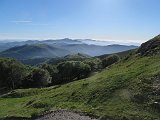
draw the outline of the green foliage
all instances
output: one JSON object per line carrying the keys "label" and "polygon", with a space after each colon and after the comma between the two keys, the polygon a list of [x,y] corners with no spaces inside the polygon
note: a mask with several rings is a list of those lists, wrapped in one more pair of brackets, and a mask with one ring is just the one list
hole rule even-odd
{"label": "green foliage", "polygon": [[53,65],[47,64],[42,64],[39,66],[37,66],[41,69],[43,69],[48,71],[53,78],[55,75],[58,71],[57,67]]}
{"label": "green foliage", "polygon": [[55,84],[60,83],[64,83],[69,82],[75,80],[77,80],[87,77],[88,75],[91,71],[91,69],[89,65],[82,62],[76,61],[65,61],[67,62],[63,62],[59,64],[58,64],[57,68],[58,70],[58,81],[54,81]]}
{"label": "green foliage", "polygon": [[46,86],[51,83],[51,78],[47,70],[37,68],[29,67],[31,66],[26,66],[17,61],[13,59],[0,59],[0,88],[14,89],[19,88],[26,87],[24,88],[33,87],[41,87]]}
{"label": "green foliage", "polygon": [[[31,117],[31,115],[35,116],[53,108],[66,109],[74,110],[84,112],[98,116],[103,116],[100,118],[106,119],[121,120],[125,119],[132,120],[158,120],[160,119],[158,103],[160,102],[160,96],[158,87],[156,86],[160,84],[160,66],[159,59],[160,61],[160,56],[154,56],[150,57],[144,57],[142,58],[138,57],[120,62],[115,64],[99,73],[89,78],[82,80],[76,81],[63,85],[40,89],[22,89],[16,90],[14,94],[11,94],[5,98],[0,98],[0,105],[1,103],[0,112],[0,118],[3,118],[8,115],[10,116],[23,117]],[[141,102],[141,97],[143,99]]]}
{"label": "green foliage", "polygon": [[84,63],[89,65],[91,67],[91,71],[97,71],[101,69],[102,67],[102,61],[98,58],[94,58],[90,59],[87,59],[83,61]]}
{"label": "green foliage", "polygon": [[[120,59],[124,60],[122,59],[127,59],[133,55],[134,55],[137,50],[137,48],[135,49],[133,49],[121,52],[116,53],[116,56],[117,54],[120,58]],[[106,58],[111,55],[113,54],[106,54],[96,57],[99,58],[102,60],[105,58]]]}
{"label": "green foliage", "polygon": [[[38,69],[34,70],[28,75],[29,79],[35,81],[36,86],[40,86],[47,85],[50,78],[49,73],[52,74],[57,75],[57,79],[53,82],[57,83],[59,82],[61,83],[70,82],[70,83],[62,85],[45,88],[37,89],[39,88],[31,89],[18,89],[8,95],[0,98],[0,119],[3,118],[12,116],[19,117],[25,117],[29,118],[32,116],[36,116],[41,114],[53,108],[56,109],[66,109],[88,113],[97,116],[101,117],[101,119],[122,120],[160,120],[160,88],[159,90],[160,82],[160,57],[157,53],[149,55],[147,47],[147,56],[143,57],[136,54],[132,55],[128,58],[121,61],[119,61],[119,57],[115,55],[110,56],[102,62],[104,67],[109,66],[111,67],[108,67],[97,74],[88,78],[77,81],[73,81],[79,79],[86,77],[90,72],[91,68],[95,69],[93,66],[97,65],[97,63],[92,65],[90,62],[86,61],[81,62],[77,61],[69,61],[63,62],[57,65],[57,74],[52,66],[44,65],[40,67],[44,69]],[[148,49],[152,51],[156,49],[159,54],[159,47],[154,48],[152,49]],[[154,41],[152,45],[156,45]]]}
{"label": "green foliage", "polygon": [[94,59],[89,56],[85,54],[77,53],[79,54],[73,54],[69,55],[59,58],[53,58],[47,61],[48,64],[52,64],[56,65],[62,62],[71,61],[84,61],[90,59],[88,60],[92,60]]}
{"label": "green foliage", "polygon": [[48,71],[52,79],[51,81],[53,82],[51,83],[52,85],[56,83],[55,82],[58,78],[58,70],[56,66],[54,65],[47,64],[43,64],[38,67],[41,69],[43,69]]}
{"label": "green foliage", "polygon": [[50,85],[61,84],[88,77],[91,71],[98,69],[100,62],[100,60],[98,59],[87,59],[87,60],[83,62],[77,61],[67,61],[59,63],[57,66],[48,64],[44,64],[40,65],[36,68],[37,67],[32,67],[24,65],[17,61],[12,59],[0,59],[0,73],[2,74],[0,77],[0,88],[2,88],[6,87],[10,89],[21,88],[38,87],[42,87]]}
{"label": "green foliage", "polygon": [[77,53],[78,54],[69,55],[65,56],[64,59],[69,60],[81,60],[89,58],[92,58],[90,56],[85,54]]}
{"label": "green foliage", "polygon": [[20,87],[22,85],[22,81],[24,78],[28,73],[27,67],[22,64],[19,62],[13,59],[0,59],[0,87],[6,87],[12,89],[14,89]]}
{"label": "green foliage", "polygon": [[81,61],[77,60],[78,61],[70,61],[72,60],[68,61],[60,62],[60,63],[56,65],[48,64],[42,64],[38,66],[41,69],[47,70],[50,74],[50,75],[52,78],[52,85],[58,84],[62,84],[76,80],[77,80],[88,77],[91,72],[98,71],[100,68],[101,70],[101,60],[97,58],[88,58],[90,59],[85,59]]}
{"label": "green foliage", "polygon": [[120,57],[118,55],[114,54],[109,56],[108,57],[103,59],[102,62],[102,64],[103,68],[107,67],[119,61],[120,59]]}
{"label": "green foliage", "polygon": [[37,68],[33,70],[26,78],[23,82],[23,86],[26,87],[43,87],[48,85],[51,84],[51,80],[52,78],[50,76],[49,72],[43,69],[41,69]]}

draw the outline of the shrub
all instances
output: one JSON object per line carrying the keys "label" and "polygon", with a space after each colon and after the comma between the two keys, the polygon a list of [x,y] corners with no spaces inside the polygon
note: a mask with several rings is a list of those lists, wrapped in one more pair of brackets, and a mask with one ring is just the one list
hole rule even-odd
{"label": "shrub", "polygon": [[107,67],[119,61],[120,59],[120,57],[119,56],[114,54],[115,55],[108,56],[110,57],[105,58],[102,60],[102,64],[103,68]]}
{"label": "shrub", "polygon": [[51,80],[52,78],[50,76],[48,71],[41,69],[37,68],[33,70],[26,78],[23,82],[23,86],[26,87],[44,87],[49,85],[50,83],[51,85]]}
{"label": "shrub", "polygon": [[54,80],[54,84],[60,84],[68,82],[75,80],[81,79],[87,77],[91,71],[91,69],[89,65],[79,61],[65,61],[67,62],[63,62],[59,64],[58,65],[57,67],[58,71],[57,76],[58,76],[57,78],[59,79]]}

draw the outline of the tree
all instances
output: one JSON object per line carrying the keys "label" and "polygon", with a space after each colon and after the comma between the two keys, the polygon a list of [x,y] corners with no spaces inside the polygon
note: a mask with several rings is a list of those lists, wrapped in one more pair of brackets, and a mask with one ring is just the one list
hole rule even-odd
{"label": "tree", "polygon": [[57,65],[59,66],[57,66],[58,72],[58,79],[55,81],[53,82],[56,84],[60,84],[68,82],[75,80],[80,79],[87,77],[87,76],[91,71],[91,69],[89,65],[79,61],[65,61],[67,62],[63,62]]}
{"label": "tree", "polygon": [[14,89],[20,87],[22,83],[22,81],[27,74],[27,71],[26,66],[17,61],[13,59],[0,59],[0,75],[1,73],[0,78],[0,87],[6,87],[12,89]]}
{"label": "tree", "polygon": [[28,75],[23,83],[23,86],[26,87],[44,87],[49,85],[50,83],[51,85],[51,81],[52,77],[51,79],[49,72],[43,69],[35,68],[37,69],[35,69]]}
{"label": "tree", "polygon": [[97,71],[103,67],[101,67],[101,63],[102,61],[98,58],[93,58],[91,59],[87,59],[83,61],[84,63],[89,65],[91,67],[91,71]]}
{"label": "tree", "polygon": [[120,59],[121,58],[117,55],[116,54],[112,55],[108,56],[110,57],[105,58],[102,60],[102,64],[103,68],[107,67],[119,61]]}
{"label": "tree", "polygon": [[42,69],[47,70],[52,78],[52,82],[53,84],[55,80],[56,81],[58,78],[58,71],[56,66],[55,65],[47,64],[42,64],[38,66],[40,67],[38,68]]}

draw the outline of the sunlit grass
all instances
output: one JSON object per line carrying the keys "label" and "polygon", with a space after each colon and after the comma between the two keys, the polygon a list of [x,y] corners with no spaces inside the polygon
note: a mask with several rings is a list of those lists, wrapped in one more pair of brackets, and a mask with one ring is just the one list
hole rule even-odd
{"label": "sunlit grass", "polygon": [[[88,113],[93,115],[100,116],[105,116],[109,118],[116,119],[122,119],[127,118],[130,120],[132,119],[141,120],[141,119],[146,120],[160,119],[160,115],[155,111],[153,111],[149,104],[152,101],[148,100],[147,102],[139,103],[133,101],[132,99],[134,94],[142,94],[142,96],[151,92],[147,88],[152,85],[153,82],[151,78],[155,75],[160,74],[160,56],[154,56],[152,57],[136,58],[118,63],[87,79],[77,81],[63,85],[59,86],[55,86],[47,88],[37,89],[21,89],[17,90],[12,94],[6,98],[0,98],[0,118],[4,118],[8,116],[25,117],[29,117],[40,114],[45,111],[53,109],[69,109]],[[153,100],[154,96],[149,96]]]}

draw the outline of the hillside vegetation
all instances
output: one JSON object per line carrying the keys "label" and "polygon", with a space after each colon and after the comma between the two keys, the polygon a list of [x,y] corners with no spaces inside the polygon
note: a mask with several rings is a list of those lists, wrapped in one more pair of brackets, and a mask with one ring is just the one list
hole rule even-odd
{"label": "hillside vegetation", "polygon": [[50,58],[61,57],[72,53],[70,51],[55,47],[44,44],[34,44],[32,45],[26,45],[14,47],[0,53],[0,56],[3,57],[7,57],[14,58],[22,60],[25,59],[25,60],[28,59],[43,58]]}
{"label": "hillside vegetation", "polygon": [[[90,56],[96,56],[106,54],[108,53],[109,54],[124,51],[132,49],[137,48],[137,46],[116,45],[101,46],[95,45],[82,44],[78,43],[76,44],[73,42],[69,40],[71,42],[70,44],[66,44],[66,43],[68,40],[64,43],[60,39],[59,43],[58,41],[42,41],[40,42],[36,41],[30,42],[28,41],[20,43],[16,46],[10,48],[4,51],[0,52],[0,57],[6,57],[13,58],[24,61],[24,63],[30,63],[32,59],[33,61],[33,62],[39,58],[39,61],[43,61],[42,58],[52,58],[63,57],[67,55],[77,54],[80,53],[86,56],[83,57]],[[10,44],[15,44],[13,43],[8,43],[8,48]],[[24,44],[27,43],[29,44]],[[0,45],[1,47],[1,43]]]}
{"label": "hillside vegetation", "polygon": [[[62,85],[53,86],[51,87],[38,89],[38,88],[23,89],[19,89],[1,98],[0,99],[0,118],[2,119],[13,116],[16,117],[25,117],[30,118],[41,114],[52,109],[68,109],[76,111],[85,112],[92,115],[96,116],[101,117],[101,120],[159,120],[160,118],[160,62],[160,58],[159,51],[154,54],[149,54],[146,56],[141,55],[141,49],[144,49],[142,45],[137,51],[126,59],[124,59],[115,64],[108,67],[95,75],[88,78]],[[160,45],[158,43],[156,47],[151,47],[149,51],[147,50],[148,53],[156,49],[160,50],[159,49]],[[150,41],[160,41],[156,38]]]}
{"label": "hillside vegetation", "polygon": [[160,35],[157,36],[150,40],[145,43],[142,44],[138,51],[138,53],[142,56],[152,55],[156,54],[160,54]]}

